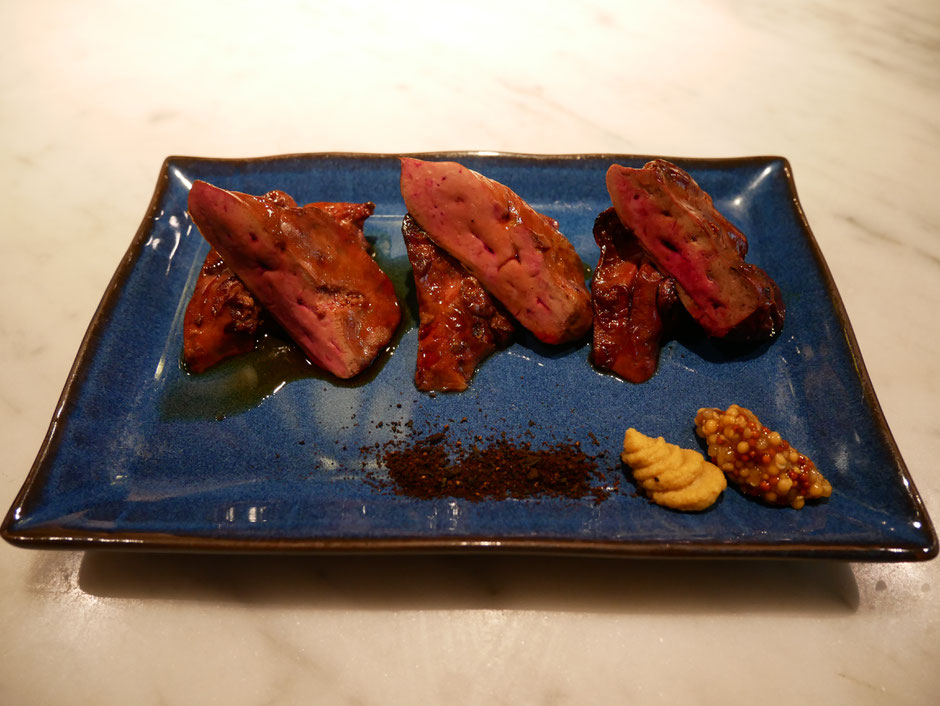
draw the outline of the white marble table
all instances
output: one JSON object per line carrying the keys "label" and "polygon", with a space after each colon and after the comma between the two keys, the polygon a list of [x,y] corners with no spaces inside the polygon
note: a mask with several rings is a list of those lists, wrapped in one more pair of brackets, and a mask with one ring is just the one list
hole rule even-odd
{"label": "white marble table", "polygon": [[[934,0],[843,2],[532,2],[273,3],[164,1],[157,3],[86,2],[2,3],[0,22],[7,31],[0,54],[0,211],[3,215],[0,376],[0,504],[9,507],[33,459],[86,326],[147,205],[161,162],[167,155],[254,156],[303,151],[397,152],[466,149],[543,153],[612,152],[712,157],[778,153],[790,159],[805,211],[837,281],[887,419],[931,515],[940,519],[940,334],[935,310],[940,303],[940,6]],[[32,551],[0,545],[0,700],[1,704],[487,704],[736,703],[929,704],[940,690],[940,563],[866,564],[828,562],[624,561],[536,558],[360,558],[139,556]]]}

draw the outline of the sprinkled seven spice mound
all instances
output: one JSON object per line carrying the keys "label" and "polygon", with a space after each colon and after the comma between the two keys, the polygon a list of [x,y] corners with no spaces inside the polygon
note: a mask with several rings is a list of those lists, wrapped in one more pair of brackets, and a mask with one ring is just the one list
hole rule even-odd
{"label": "sprinkled seven spice mound", "polygon": [[714,408],[703,408],[698,411],[695,420],[697,434],[707,441],[709,458],[745,493],[756,496],[768,503],[776,505],[789,505],[796,509],[803,508],[805,501],[830,497],[833,488],[810,459],[793,448],[779,434],[762,425],[754,413],[733,403],[724,412]]}

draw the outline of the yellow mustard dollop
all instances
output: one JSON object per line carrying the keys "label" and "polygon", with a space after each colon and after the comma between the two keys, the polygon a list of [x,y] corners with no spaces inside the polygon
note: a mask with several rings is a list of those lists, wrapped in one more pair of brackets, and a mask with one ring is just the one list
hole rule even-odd
{"label": "yellow mustard dollop", "polygon": [[631,427],[625,433],[621,459],[632,469],[635,480],[653,502],[673,509],[685,511],[700,511],[712,505],[727,485],[724,473],[697,452],[666,442],[663,437],[651,438]]}

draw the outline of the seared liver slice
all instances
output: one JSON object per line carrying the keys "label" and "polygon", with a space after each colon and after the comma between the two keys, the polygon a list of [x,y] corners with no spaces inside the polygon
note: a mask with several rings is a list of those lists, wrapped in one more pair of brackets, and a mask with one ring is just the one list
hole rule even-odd
{"label": "seared liver slice", "polygon": [[401,191],[408,211],[426,232],[433,242],[459,261],[519,322],[540,340],[547,343],[562,343],[580,338],[589,330],[592,320],[590,296],[584,281],[584,267],[572,245],[557,229],[557,223],[532,209],[524,200],[505,186],[454,162],[430,162],[409,158],[402,158]]}
{"label": "seared liver slice", "polygon": [[715,209],[710,198],[685,171],[665,160],[653,160],[639,170],[613,164],[607,172],[607,187],[614,207],[622,223],[635,233],[642,246],[659,269],[676,280],[680,299],[691,315],[710,336],[755,341],[768,339],[779,333],[783,325],[785,311],[778,285],[762,270],[743,261],[748,247],[744,235]]}
{"label": "seared liver slice", "polygon": [[361,241],[325,212],[315,207],[296,208],[279,196],[255,196],[224,190],[197,180],[189,193],[189,212],[202,234],[219,253],[223,260],[314,363],[342,378],[351,378],[366,368],[389,342],[402,316],[391,282],[362,246]]}
{"label": "seared liver slice", "polygon": [[[191,373],[202,373],[227,358],[254,350],[259,334],[263,311],[252,294],[224,262],[214,247],[207,254],[185,313],[183,332],[183,362]],[[363,229],[365,220],[374,212],[375,205],[370,202],[359,203],[343,202],[317,202],[309,204],[303,208],[317,208],[331,215],[344,230],[359,241],[363,248],[369,248]],[[280,190],[267,192],[263,198],[281,207],[296,207],[294,199]]]}
{"label": "seared liver slice", "polygon": [[501,306],[483,288],[479,281],[456,260],[434,244],[413,218],[406,214],[401,227],[414,275],[420,317],[415,382],[417,388],[424,391],[460,391],[466,389],[478,364],[498,348],[508,344],[514,333],[513,323]]}
{"label": "seared liver slice", "polygon": [[201,373],[228,357],[253,350],[260,321],[261,309],[254,297],[232,271],[225,264],[217,251],[210,248],[197,280],[196,285],[184,315],[183,342],[183,360],[188,370],[194,373]]}
{"label": "seared liver slice", "polygon": [[592,279],[592,294],[594,313],[592,360],[599,367],[609,370],[634,383],[645,382],[656,372],[661,344],[670,312],[677,300],[673,279],[663,276],[650,261],[631,232],[622,225],[613,208],[600,213],[595,222],[594,237],[600,249],[600,257]]}

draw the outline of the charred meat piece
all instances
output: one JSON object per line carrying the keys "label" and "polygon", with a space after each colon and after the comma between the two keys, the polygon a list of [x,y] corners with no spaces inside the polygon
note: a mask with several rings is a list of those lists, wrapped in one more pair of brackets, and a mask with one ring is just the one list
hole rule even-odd
{"label": "charred meat piece", "polygon": [[558,231],[556,222],[532,209],[524,200],[505,186],[454,162],[432,162],[402,158],[401,191],[408,211],[427,233],[431,240],[455,258],[526,328],[544,343],[561,343],[578,339],[589,330],[592,320],[590,295],[585,285],[583,264],[569,241]]}
{"label": "charred meat piece", "polygon": [[351,378],[369,366],[390,340],[402,317],[391,280],[376,264],[357,239],[320,208],[287,206],[283,200],[223,190],[197,180],[189,193],[189,212],[201,233],[219,253],[226,264],[314,363],[341,378]]}
{"label": "charred meat piece", "polygon": [[709,335],[730,340],[755,341],[767,340],[778,334],[783,325],[785,311],[779,288],[763,270],[743,261],[748,246],[743,235],[715,209],[710,198],[685,171],[665,160],[653,160],[639,170],[613,164],[607,172],[607,187],[617,214],[624,225],[635,233],[641,245],[659,269],[676,280],[679,297],[687,310]]}
{"label": "charred meat piece", "polygon": [[420,391],[460,391],[466,389],[479,363],[498,348],[507,345],[514,333],[513,324],[500,305],[483,288],[479,281],[465,270],[461,264],[433,243],[410,215],[405,215],[402,226],[402,232],[414,274],[420,318],[415,384]]}
{"label": "charred meat piece", "polygon": [[197,280],[195,288],[184,315],[183,360],[187,368],[194,373],[201,373],[228,357],[250,351],[254,348],[262,309],[245,286],[225,264],[216,250],[210,249]]}
{"label": "charred meat piece", "polygon": [[607,369],[634,383],[645,382],[656,372],[661,344],[676,296],[673,279],[663,276],[650,261],[631,232],[622,225],[615,211],[611,208],[601,213],[594,223],[594,237],[600,249],[600,257],[592,279],[592,297],[594,309],[592,360],[599,367]]}
{"label": "charred meat piece", "polygon": [[[262,310],[251,293],[225,263],[215,249],[210,249],[199,275],[184,317],[183,340],[183,361],[190,372],[201,373],[229,357],[251,351],[257,343]],[[331,215],[346,232],[357,239],[364,248],[368,249],[369,245],[363,233],[364,222],[374,211],[374,203],[317,202],[309,204],[303,208],[317,208]],[[275,190],[265,194],[263,198],[280,207],[291,208],[296,206],[294,199],[283,191]]]}

